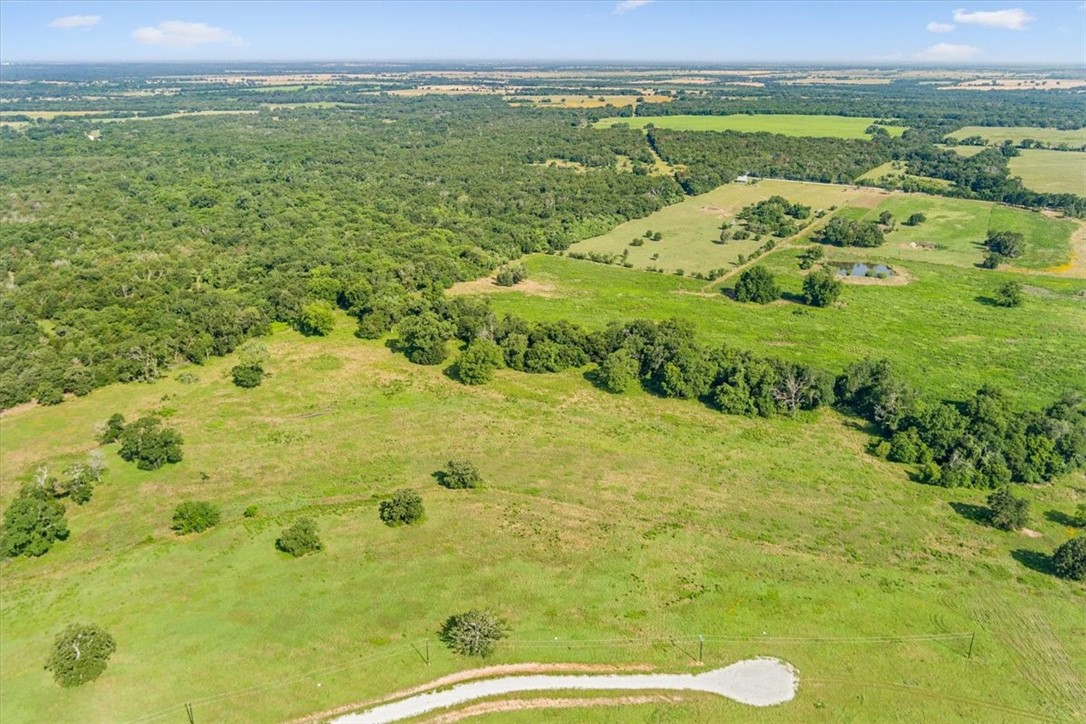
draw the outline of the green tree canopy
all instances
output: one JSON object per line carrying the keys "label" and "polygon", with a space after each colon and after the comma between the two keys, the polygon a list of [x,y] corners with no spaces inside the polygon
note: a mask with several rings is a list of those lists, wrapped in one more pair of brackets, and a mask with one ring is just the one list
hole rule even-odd
{"label": "green tree canopy", "polygon": [[774,301],[780,297],[780,290],[772,273],[763,266],[754,266],[741,274],[735,288],[735,297],[738,302],[754,302],[764,304]]}
{"label": "green tree canopy", "polygon": [[105,671],[108,660],[117,648],[114,638],[102,628],[93,624],[71,624],[56,637],[45,667],[52,672],[57,683],[63,687],[79,686],[95,679]]}

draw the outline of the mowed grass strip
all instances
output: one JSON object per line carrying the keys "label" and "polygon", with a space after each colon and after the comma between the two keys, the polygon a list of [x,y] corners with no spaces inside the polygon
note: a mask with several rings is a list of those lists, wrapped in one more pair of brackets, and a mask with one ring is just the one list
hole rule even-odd
{"label": "mowed grass strip", "polygon": [[1008,140],[1016,144],[1027,138],[1055,145],[1065,143],[1072,147],[1077,148],[1086,145],[1086,128],[1071,130],[1063,130],[1051,128],[1033,127],[1004,127],[966,126],[947,135],[958,140],[973,136],[980,136],[993,145],[998,145]]}
{"label": "mowed grass strip", "polygon": [[1030,149],[1020,151],[1019,155],[1009,159],[1009,168],[1012,175],[1021,177],[1024,185],[1031,190],[1047,193],[1070,193],[1086,197],[1086,152],[1057,151]]}
{"label": "mowed grass strip", "polygon": [[[642,116],[632,118],[618,117],[601,119],[594,124],[596,128],[607,128],[617,123],[642,128],[650,124],[660,128],[690,131],[737,131],[750,133],[763,132],[802,137],[869,138],[866,129],[878,119],[825,115],[754,114],[734,114],[724,116],[696,115]],[[900,136],[906,128],[899,126],[883,126],[893,136]]]}
{"label": "mowed grass strip", "polygon": [[[1059,680],[1062,665],[1086,666],[1086,651],[1072,645],[1080,627],[1081,589],[1019,564],[1011,552],[1051,550],[1067,533],[1040,511],[1071,512],[1081,477],[1031,491],[1041,540],[998,532],[959,514],[950,504],[979,505],[984,493],[938,489],[909,482],[906,469],[865,455],[867,435],[830,411],[795,420],[728,417],[691,401],[660,399],[640,391],[616,397],[594,389],[577,370],[549,376],[502,371],[489,385],[470,389],[451,380],[440,367],[416,367],[378,342],[359,342],[344,319],[330,338],[305,339],[286,331],[269,338],[271,376],[253,391],[236,388],[227,380],[232,358],[193,368],[197,384],[114,385],[57,407],[26,410],[0,418],[3,504],[40,463],[55,469],[91,449],[93,426],[116,410],[135,415],[170,407],[169,423],[185,435],[185,461],[154,472],[138,471],[109,452],[110,470],[89,504],[69,509],[72,536],[41,559],[5,561],[0,715],[5,722],[136,720],[150,715],[181,716],[184,702],[194,702],[198,721],[285,720],[376,697],[473,665],[432,642],[430,667],[406,644],[433,636],[445,616],[472,606],[490,607],[509,619],[514,633],[490,662],[646,663],[667,671],[690,671],[692,651],[665,643],[668,637],[706,635],[707,667],[755,655],[777,655],[798,666],[802,683],[795,703],[762,711],[715,699],[693,698],[673,710],[678,718],[806,722],[815,706],[840,719],[872,720],[891,709],[904,718],[971,721],[978,709],[960,698],[963,681],[973,701],[1073,717],[1077,704],[1061,689],[1040,691],[1017,673],[1026,665],[1037,676]],[[116,635],[119,649],[102,678],[78,689],[59,689],[41,666],[55,632],[71,621],[96,621]],[[418,527],[390,529],[377,520],[377,499],[404,485],[422,490],[428,519]],[[190,499],[211,499],[223,505],[224,522],[206,533],[178,538],[167,529],[174,505]],[[278,530],[301,515],[316,517],[326,550],[294,560],[273,550]],[[534,258],[532,272],[590,270],[611,296],[636,280],[682,281],[554,258]],[[972,660],[963,641],[847,644],[778,642],[781,637],[854,637],[977,631]],[[487,482],[479,491],[445,491],[430,476],[455,454],[475,460]],[[976,609],[1028,608],[1043,627],[977,620]],[[576,641],[640,639],[624,645],[578,645]],[[259,507],[256,519],[240,517],[248,504]],[[765,639],[714,643],[713,636]]]}

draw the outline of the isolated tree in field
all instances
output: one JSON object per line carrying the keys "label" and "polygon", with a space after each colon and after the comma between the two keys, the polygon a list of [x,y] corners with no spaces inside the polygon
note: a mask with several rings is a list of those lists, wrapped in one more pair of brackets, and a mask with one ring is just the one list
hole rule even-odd
{"label": "isolated tree in field", "polygon": [[738,302],[754,302],[763,304],[771,302],[780,297],[780,290],[772,273],[764,267],[755,266],[741,274],[735,288],[735,297]]}
{"label": "isolated tree in field", "polygon": [[521,264],[514,264],[503,267],[497,274],[496,283],[500,286],[513,286],[528,278],[527,269]]}
{"label": "isolated tree in field", "polygon": [[94,680],[104,672],[109,658],[116,651],[116,643],[113,637],[99,626],[92,624],[71,624],[56,637],[45,667],[52,672],[55,680],[61,687],[75,687]]}
{"label": "isolated tree in field", "polygon": [[65,507],[54,499],[49,491],[39,486],[27,485],[22,488],[18,495],[5,512],[3,526],[0,530],[0,549],[5,557],[13,557],[21,555],[40,556],[47,552],[56,540],[63,540],[68,537],[69,531],[65,517]]}
{"label": "isolated tree in field", "polygon": [[600,363],[597,376],[600,386],[606,391],[618,394],[628,391],[637,385],[639,374],[639,364],[629,349],[620,348],[611,353]]}
{"label": "isolated tree in field", "polygon": [[329,302],[321,300],[308,303],[302,306],[296,321],[298,331],[307,336],[324,336],[331,332],[335,325],[335,309]]}
{"label": "isolated tree in field", "polygon": [[808,273],[804,281],[803,288],[805,302],[809,305],[819,307],[827,307],[837,300],[840,295],[843,285],[841,281],[837,279],[833,270],[828,267]]}
{"label": "isolated tree in field", "polygon": [[262,343],[255,340],[249,340],[238,348],[238,365],[232,368],[231,373],[234,384],[243,388],[252,388],[261,384],[264,376],[264,367],[270,357],[267,347]]}
{"label": "isolated tree in field", "polygon": [[129,462],[136,461],[138,469],[145,470],[157,469],[168,463],[178,463],[183,457],[181,446],[184,440],[179,433],[169,428],[160,427],[161,421],[158,417],[146,416],[126,426],[120,438],[121,446],[118,453],[121,458]]}
{"label": "isolated tree in field", "polygon": [[1022,287],[1017,281],[1009,280],[998,286],[995,290],[995,302],[998,306],[1007,307],[1020,307],[1023,301]]}
{"label": "isolated tree in field", "polygon": [[275,544],[278,549],[295,557],[299,557],[320,551],[323,547],[316,524],[311,518],[300,518],[293,524],[282,531]]}
{"label": "isolated tree in field", "polygon": [[909,214],[909,218],[905,219],[905,226],[919,226],[929,219],[918,211],[914,214]]}
{"label": "isolated tree in field", "polygon": [[479,471],[471,461],[463,459],[456,459],[448,461],[445,469],[438,474],[439,483],[443,486],[450,489],[465,489],[478,487],[482,481]]}
{"label": "isolated tree in field", "polygon": [[422,500],[420,496],[415,490],[406,488],[396,490],[389,499],[382,501],[379,506],[379,517],[383,522],[392,527],[414,524],[422,519],[424,512]]}
{"label": "isolated tree in field", "polygon": [[994,527],[1008,531],[1022,528],[1028,523],[1029,511],[1029,504],[1027,500],[1015,497],[1008,487],[1002,487],[991,494],[987,500],[990,511],[990,522]]}
{"label": "isolated tree in field", "polygon": [[824,251],[822,247],[812,245],[804,250],[799,256],[799,268],[805,270],[812,268],[816,262],[824,257]]}
{"label": "isolated tree in field", "polygon": [[201,532],[214,526],[220,521],[221,515],[218,506],[206,501],[191,501],[178,504],[173,515],[171,528],[181,535],[192,533]]}
{"label": "isolated tree in field", "polygon": [[470,385],[484,384],[492,379],[496,370],[504,366],[504,353],[493,340],[482,338],[471,342],[461,355],[457,362],[457,376],[464,383]]}
{"label": "isolated tree in field", "polygon": [[258,366],[250,366],[236,365],[231,370],[232,379],[234,384],[239,387],[249,389],[260,385],[264,376],[264,371],[262,367]]}
{"label": "isolated tree in field", "polygon": [[1052,557],[1053,568],[1059,576],[1074,580],[1086,580],[1086,537],[1080,536],[1066,541],[1055,550]]}
{"label": "isolated tree in field", "polygon": [[451,616],[444,622],[440,634],[441,639],[453,652],[466,656],[486,657],[492,653],[497,643],[508,635],[506,623],[494,614],[487,611],[474,609]]}
{"label": "isolated tree in field", "polygon": [[889,210],[885,210],[880,213],[878,220],[879,223],[885,226],[890,225],[893,220],[893,215]]}
{"label": "isolated tree in field", "polygon": [[1023,254],[1025,247],[1024,237],[1021,233],[1008,231],[989,231],[985,244],[989,250],[1006,258],[1017,258]]}

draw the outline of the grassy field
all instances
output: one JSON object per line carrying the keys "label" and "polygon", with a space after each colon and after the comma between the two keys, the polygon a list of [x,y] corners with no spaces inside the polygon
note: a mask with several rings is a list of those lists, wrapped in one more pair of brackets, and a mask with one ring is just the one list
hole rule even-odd
{"label": "grassy field", "polygon": [[1069,193],[1086,196],[1086,152],[1068,152],[1044,150],[1022,150],[1019,155],[1008,160],[1011,174],[1021,177],[1025,186],[1030,189],[1038,192]]}
{"label": "grassy field", "polygon": [[[892,710],[899,719],[996,720],[1022,709],[1072,719],[1080,709],[1082,589],[1019,563],[1064,541],[1068,532],[1044,512],[1071,512],[1084,480],[1031,490],[1039,539],[997,532],[968,517],[983,495],[910,483],[906,469],[865,455],[866,434],[830,411],[811,419],[763,420],[724,416],[693,402],[659,399],[641,392],[615,397],[596,390],[577,372],[536,376],[506,371],[485,388],[462,387],[437,368],[413,366],[378,342],[357,341],[345,320],[329,339],[305,339],[287,331],[270,338],[272,376],[257,390],[243,391],[226,381],[230,358],[195,369],[198,383],[113,386],[56,407],[21,410],[0,419],[3,503],[41,463],[55,469],[93,447],[92,428],[112,412],[161,412],[185,435],[185,461],[157,472],[140,472],[109,453],[110,470],[89,504],[69,510],[72,537],[41,559],[4,561],[1,717],[5,722],[179,720],[188,701],[201,721],[279,720],[361,701],[474,664],[453,658],[434,642],[430,667],[406,643],[431,638],[445,616],[470,606],[491,606],[509,619],[514,633],[492,662],[541,661],[648,664],[667,671],[691,670],[691,643],[667,644],[667,637],[706,634],[705,667],[759,654],[780,656],[798,667],[802,683],[796,702],[761,711],[714,699],[601,711],[551,712],[548,720],[642,721],[655,711],[664,718],[780,722],[873,720]],[[802,339],[813,339],[812,356],[851,356],[917,323],[910,307],[885,320],[887,288],[848,289],[845,307],[796,318],[789,306],[747,309],[723,300],[676,294],[684,280],[538,256],[527,261],[535,277],[552,277],[565,296],[550,300],[503,294],[509,308],[538,317],[687,313],[716,337],[757,337],[780,353]],[[930,366],[998,382],[1031,367],[1031,391],[1047,395],[1056,377],[1081,377],[1082,337],[1069,343],[1065,333],[1084,319],[1066,284],[1016,310],[996,310],[971,302],[990,282],[948,284],[934,267],[918,274],[914,307],[937,319],[929,336],[909,339],[910,374]],[[100,681],[77,689],[57,689],[41,665],[53,634],[70,621],[96,621],[115,633],[120,648]],[[419,527],[390,530],[376,519],[377,500],[402,485],[422,490],[428,519]],[[224,523],[205,533],[180,539],[168,530],[170,512],[178,500],[212,499],[223,505]],[[316,517],[327,549],[314,557],[290,560],[272,548],[279,529],[302,514]],[[478,491],[444,491],[430,477],[452,455],[468,455],[480,466],[488,484]],[[978,633],[971,660],[967,641],[811,642],[786,638],[912,635],[963,631]],[[964,294],[960,315],[931,314],[931,303]],[[936,359],[924,353],[932,338],[946,351]],[[941,339],[961,325],[969,338]],[[240,517],[247,505],[259,506],[257,518]],[[641,643],[586,643],[628,637]]]}
{"label": "grassy field", "polygon": [[[657,267],[669,271],[704,272],[734,264],[739,255],[746,255],[766,242],[768,237],[758,241],[751,239],[718,244],[722,222],[734,219],[735,214],[745,207],[774,195],[782,195],[790,200],[811,206],[813,210],[854,205],[867,208],[876,206],[889,193],[878,189],[775,180],[763,180],[753,184],[726,184],[712,191],[664,208],[645,218],[623,223],[605,234],[578,243],[571,247],[571,251],[619,254],[628,250],[628,260],[637,268]],[[662,233],[661,241],[645,241],[643,246],[631,248],[630,243],[635,237],[640,237],[648,230]]]}
{"label": "grassy field", "polygon": [[622,95],[602,94],[598,95],[517,95],[506,96],[506,100],[516,105],[527,103],[540,107],[585,108],[597,108],[607,106],[621,107],[637,105],[639,97],[642,104],[667,103],[673,100],[671,96],[663,95]]}
{"label": "grassy field", "polygon": [[937,146],[943,150],[950,150],[961,156],[970,157],[979,153],[984,150],[985,150],[986,146],[961,145],[950,146],[942,145]]}
{"label": "grassy field", "polygon": [[947,188],[953,185],[953,182],[942,179],[911,174],[907,173],[907,164],[902,161],[889,161],[874,168],[860,176],[857,180],[869,180],[878,181],[887,177],[902,179],[909,178],[925,181],[941,187]]}
{"label": "grassy field", "polygon": [[[694,115],[644,116],[633,118],[606,118],[596,122],[595,127],[605,128],[617,123],[640,127],[652,124],[661,128],[670,128],[678,130],[764,132],[795,136],[852,138],[867,138],[865,131],[876,119],[823,115],[757,115],[738,114],[725,116]],[[905,127],[885,126],[890,135],[899,136],[904,132]]]}
{"label": "grassy field", "polygon": [[967,126],[953,132],[948,136],[958,139],[978,135],[992,144],[999,144],[1007,140],[1018,143],[1027,138],[1051,144],[1057,144],[1066,143],[1073,147],[1078,147],[1086,144],[1086,128],[1074,130],[1062,130],[1050,128],[1032,127],[1001,127]]}

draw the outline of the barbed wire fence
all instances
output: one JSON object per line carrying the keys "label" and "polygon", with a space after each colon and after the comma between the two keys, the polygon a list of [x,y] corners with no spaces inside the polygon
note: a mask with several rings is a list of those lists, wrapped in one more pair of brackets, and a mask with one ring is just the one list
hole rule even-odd
{"label": "barbed wire fence", "polygon": [[[714,644],[817,645],[884,645],[929,642],[962,642],[961,656],[972,659],[976,635],[975,631],[951,633],[915,634],[880,636],[757,636],[692,635],[623,637],[591,639],[505,639],[501,645],[507,655],[525,651],[604,649],[671,646],[677,650],[694,665],[704,664],[706,650],[713,654]],[[428,638],[398,644],[360,657],[270,681],[188,700],[178,705],[151,712],[132,720],[127,724],[146,724],[170,718],[196,723],[199,708],[240,697],[268,692],[319,677],[373,666],[401,656],[417,659],[425,666],[430,666],[430,645],[440,645],[435,639]],[[882,688],[911,690],[915,688],[885,683]],[[1022,713],[1014,708],[990,703],[991,708]],[[813,679],[824,683],[837,681],[832,679]],[[973,704],[986,705],[985,702],[968,701]],[[936,697],[942,696],[935,692],[927,692]]]}

